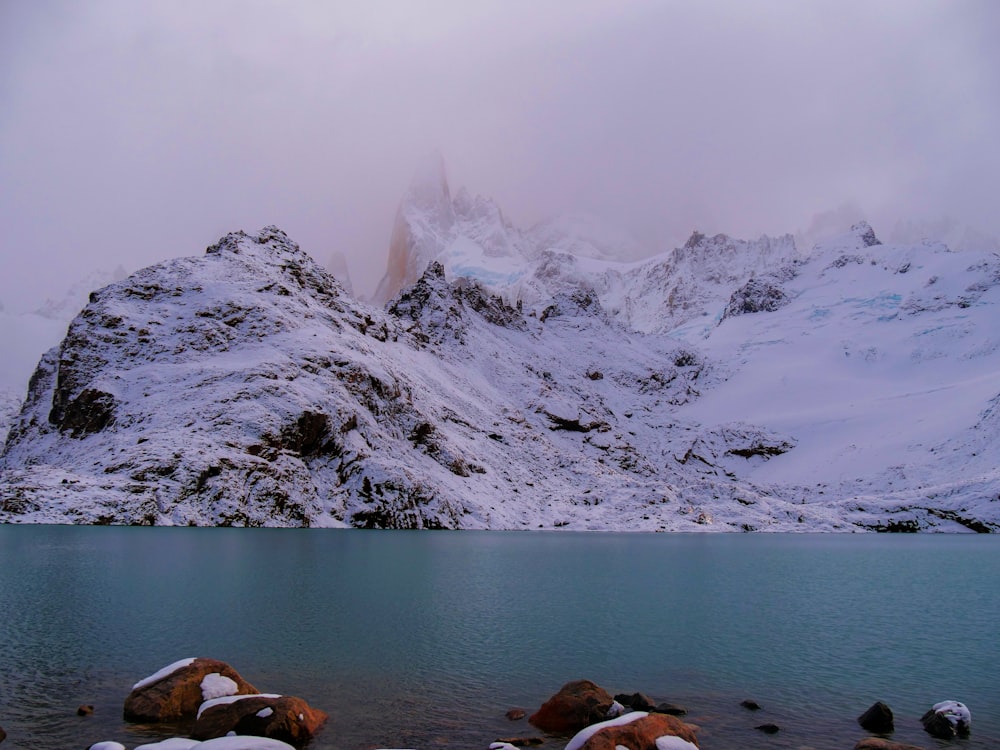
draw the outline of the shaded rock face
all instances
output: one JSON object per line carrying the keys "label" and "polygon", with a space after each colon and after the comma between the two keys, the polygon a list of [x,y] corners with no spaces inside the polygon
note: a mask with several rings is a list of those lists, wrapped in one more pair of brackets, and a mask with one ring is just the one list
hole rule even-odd
{"label": "shaded rock face", "polygon": [[290,696],[253,696],[211,706],[202,711],[191,732],[191,738],[200,741],[226,736],[230,732],[240,735],[248,735],[273,739],[287,743],[300,748],[313,738],[329,717],[326,713],[312,707],[303,699]]}
{"label": "shaded rock face", "polygon": [[614,701],[612,696],[601,687],[589,680],[580,680],[567,683],[554,695],[540,707],[538,711],[529,717],[529,722],[543,731],[554,733],[571,733],[608,718],[608,713]]}
{"label": "shaded rock face", "polygon": [[858,722],[862,728],[874,733],[883,734],[893,733],[894,729],[894,719],[893,714],[889,706],[880,701],[874,704],[858,718]]}
{"label": "shaded rock face", "polygon": [[673,716],[662,714],[651,714],[626,724],[601,729],[583,744],[581,750],[614,750],[619,746],[627,747],[631,750],[657,750],[657,739],[666,736],[676,736],[697,747],[698,742],[694,728]]}
{"label": "shaded rock face", "polygon": [[210,683],[218,678],[208,678],[211,674],[232,681],[232,694],[246,695],[259,693],[255,687],[243,679],[236,670],[225,663],[214,659],[197,658],[191,664],[182,667],[154,682],[133,689],[125,701],[123,714],[126,721],[137,723],[152,723],[173,721],[195,717],[201,704],[206,700],[206,689],[203,685]]}

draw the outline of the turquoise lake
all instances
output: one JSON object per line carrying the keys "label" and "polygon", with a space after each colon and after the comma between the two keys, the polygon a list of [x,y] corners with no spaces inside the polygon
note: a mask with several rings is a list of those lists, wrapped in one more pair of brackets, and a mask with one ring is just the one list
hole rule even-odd
{"label": "turquoise lake", "polygon": [[[2,748],[70,749],[107,739],[132,746],[168,735],[122,723],[122,704],[133,683],[177,659],[201,655],[226,660],[261,691],[298,695],[330,714],[331,720],[310,748],[485,748],[498,737],[540,735],[526,722],[503,718],[512,706],[533,710],[567,681],[590,678],[613,693],[638,691],[688,707],[687,720],[700,726],[701,750],[759,748],[842,750],[866,735],[855,719],[876,700],[887,702],[897,716],[894,740],[932,748],[1000,748],[1000,539],[973,535],[699,535],[533,532],[412,532],[28,526],[0,526],[0,724],[9,735]],[[960,700],[972,710],[972,738],[948,744],[925,735],[917,719],[933,702]],[[766,721],[782,727],[774,736],[753,729]],[[94,704],[94,716],[76,717],[79,704]],[[754,698],[764,709],[750,713],[738,704]],[[562,749],[566,738],[549,737],[543,748]]]}

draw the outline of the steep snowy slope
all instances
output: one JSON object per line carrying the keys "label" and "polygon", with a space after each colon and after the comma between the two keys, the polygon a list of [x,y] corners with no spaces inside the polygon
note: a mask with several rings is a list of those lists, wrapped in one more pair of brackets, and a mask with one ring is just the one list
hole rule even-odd
{"label": "steep snowy slope", "polygon": [[[672,424],[670,409],[692,398],[711,373],[696,355],[609,326],[592,304],[566,308],[540,324],[468,283],[447,284],[437,264],[383,313],[358,306],[343,295],[337,283],[274,227],[255,235],[229,234],[202,257],[162,263],[98,292],[71,326],[67,339],[40,362],[25,407],[12,429],[4,457],[0,520],[105,523],[323,525],[474,528],[684,528],[716,522],[722,527],[787,523],[788,514],[806,515],[814,528],[834,528],[841,521],[826,509],[784,511],[764,502],[749,510],[729,499],[742,490],[687,469],[672,456],[691,442],[690,429]],[[721,448],[769,440],[751,429],[715,440]]]}
{"label": "steep snowy slope", "polygon": [[[555,250],[530,258],[541,297],[537,306],[508,303],[523,274],[491,279],[502,296],[464,278],[448,283],[444,265],[434,263],[382,311],[355,302],[280,230],[270,227],[255,235],[229,234],[203,256],[159,264],[95,293],[61,345],[43,358],[6,446],[0,482],[0,522],[37,522],[667,530],[845,530],[875,528],[1000,529],[1000,482],[994,460],[998,427],[994,335],[980,316],[996,309],[997,259],[950,254],[942,247],[887,248],[868,244],[868,227],[803,259],[788,241],[694,240],[673,255],[621,269],[594,258],[565,262]],[[823,463],[832,435],[893,436],[878,415],[849,425],[842,435],[823,421],[848,417],[846,396],[868,387],[864,362],[884,369],[881,382],[907,382],[905,389],[864,390],[866,408],[912,393],[911,406],[924,405],[927,393],[963,394],[918,448],[896,441],[872,465],[842,461],[842,476]],[[657,264],[692,278],[684,325],[669,335],[629,329],[596,292]],[[439,256],[454,260],[456,242],[485,263],[513,260],[498,236],[485,218],[476,237],[450,235]],[[975,364],[974,390],[941,378],[962,368],[933,364],[956,355],[956,340]],[[578,277],[538,275],[537,269],[555,260]],[[807,381],[826,377],[830,405]],[[764,387],[782,376],[791,378],[787,392]],[[950,320],[965,333],[931,331]],[[817,355],[848,361],[835,369]]]}

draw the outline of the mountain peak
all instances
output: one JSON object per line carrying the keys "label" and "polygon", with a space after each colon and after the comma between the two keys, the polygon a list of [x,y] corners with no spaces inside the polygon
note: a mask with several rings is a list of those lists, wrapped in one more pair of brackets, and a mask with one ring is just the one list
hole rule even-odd
{"label": "mountain peak", "polygon": [[376,303],[385,304],[404,288],[413,284],[418,280],[429,262],[434,259],[450,238],[455,220],[455,211],[446,177],[443,157],[437,152],[432,152],[419,163],[406,193],[399,204],[390,240],[389,255],[385,274],[379,284],[374,297]]}

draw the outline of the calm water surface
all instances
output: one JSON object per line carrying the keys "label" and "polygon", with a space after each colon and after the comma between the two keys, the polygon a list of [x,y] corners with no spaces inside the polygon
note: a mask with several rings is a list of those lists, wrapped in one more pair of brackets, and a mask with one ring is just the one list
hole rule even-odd
{"label": "calm water surface", "polygon": [[[4,748],[81,749],[100,739],[117,739],[129,747],[164,735],[121,723],[121,705],[133,683],[173,660],[204,655],[228,661],[262,691],[299,695],[332,716],[313,748],[435,747],[480,748],[499,737],[538,735],[525,721],[510,723],[502,715],[511,706],[533,710],[566,681],[588,677],[614,693],[643,691],[655,699],[684,704],[701,728],[701,748],[849,748],[864,735],[854,719],[877,699],[889,703],[896,715],[895,741],[968,750],[1000,748],[1000,542],[987,536],[665,535],[481,532],[397,532],[0,526],[0,724],[9,733]],[[960,699],[973,711],[973,738],[944,744],[924,734],[917,719],[934,701]],[[783,727],[778,735],[766,736],[753,728],[767,721]],[[764,709],[752,714],[738,706],[742,698],[755,698]],[[79,718],[74,711],[83,702],[96,705],[94,716]],[[548,738],[545,748],[563,748],[565,738]]]}

